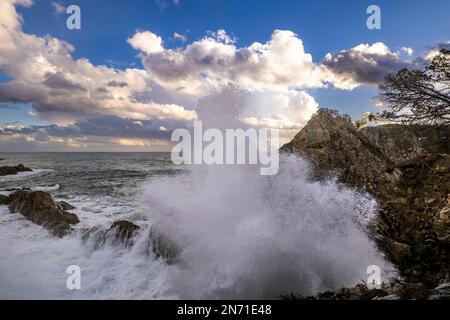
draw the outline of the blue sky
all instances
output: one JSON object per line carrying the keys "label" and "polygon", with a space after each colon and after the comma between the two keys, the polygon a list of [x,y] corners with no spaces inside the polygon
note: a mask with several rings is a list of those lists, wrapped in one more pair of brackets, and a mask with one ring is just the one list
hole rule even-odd
{"label": "blue sky", "polygon": [[[65,13],[56,14],[51,0],[35,0],[31,7],[16,6],[17,10],[23,17],[22,31],[26,34],[31,34],[41,37],[48,35],[72,44],[76,49],[71,53],[73,60],[86,57],[94,66],[105,65],[118,70],[129,68],[144,69],[143,60],[138,51],[126,41],[138,31],[148,30],[162,38],[165,49],[182,48],[205,37],[207,32],[223,29],[232,37],[236,38],[234,45],[239,48],[249,46],[255,42],[265,43],[270,40],[274,30],[291,30],[303,43],[305,53],[311,54],[314,63],[319,64],[326,54],[349,49],[361,44],[383,43],[394,53],[403,47],[414,48],[414,57],[421,56],[435,45],[449,40],[450,28],[450,1],[444,0],[348,1],[340,0],[330,1],[318,0],[314,1],[198,0],[138,0],[126,1],[97,0],[55,1],[62,6],[76,4],[80,6],[82,15],[82,30],[67,30],[65,22],[67,17]],[[329,86],[325,88],[304,88],[305,92],[311,95],[319,105],[334,108],[348,113],[355,119],[366,111],[374,111],[371,100],[377,93],[376,86],[363,84],[352,90],[344,90]],[[16,121],[30,125],[52,124],[52,117],[41,117],[31,114],[33,101],[17,104],[12,108],[0,108],[0,125]],[[366,26],[366,8],[373,3],[381,7],[382,30],[369,30]],[[0,82],[4,83],[11,80],[11,75],[0,71]],[[175,32],[186,37],[185,43],[174,38]]]}

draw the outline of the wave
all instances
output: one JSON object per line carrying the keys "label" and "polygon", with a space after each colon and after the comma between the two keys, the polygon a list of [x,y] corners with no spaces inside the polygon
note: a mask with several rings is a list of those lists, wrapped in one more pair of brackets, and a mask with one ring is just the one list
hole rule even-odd
{"label": "wave", "polygon": [[[211,166],[194,167],[186,174],[154,177],[142,186],[131,207],[107,198],[75,197],[67,200],[77,207],[74,211],[82,221],[71,235],[61,239],[54,238],[41,227],[28,222],[22,215],[11,215],[5,206],[0,206],[0,256],[5,257],[0,264],[0,298],[129,299],[229,299],[278,298],[281,294],[291,292],[307,295],[320,291],[352,286],[367,278],[366,270],[369,265],[378,265],[383,270],[382,281],[387,281],[395,272],[377,249],[368,232],[368,227],[375,217],[376,202],[368,196],[343,187],[334,181],[323,183],[309,181],[309,165],[302,159],[295,156],[281,156],[280,173],[275,176],[259,176],[258,169],[250,166],[217,167]],[[82,229],[100,226],[104,229],[114,220],[130,218],[142,227],[130,249],[108,245],[103,247],[81,240]],[[181,248],[179,264],[168,265],[161,259],[156,259],[149,249],[149,229],[155,225]],[[81,290],[70,291],[66,287],[66,267],[77,264],[82,270]]]}
{"label": "wave", "polygon": [[393,269],[378,250],[368,234],[368,227],[375,217],[376,203],[371,197],[342,186],[334,181],[323,183],[310,181],[308,163],[295,155],[283,155],[280,159],[280,172],[274,176],[259,176],[257,168],[245,166],[195,167],[191,174],[155,180],[145,186],[141,199],[143,209],[147,209],[150,219],[181,248],[181,264],[170,269],[168,276],[170,286],[179,297],[187,299],[274,299],[286,292],[307,295],[320,291],[352,286],[362,281],[367,281],[367,268],[371,265],[378,265],[383,271],[383,281],[387,280],[393,273]]}
{"label": "wave", "polygon": [[20,172],[14,175],[10,175],[2,176],[0,178],[0,182],[5,182],[26,179],[33,176],[40,175],[51,172],[54,172],[54,170],[48,169],[33,169],[33,171],[25,172]]}

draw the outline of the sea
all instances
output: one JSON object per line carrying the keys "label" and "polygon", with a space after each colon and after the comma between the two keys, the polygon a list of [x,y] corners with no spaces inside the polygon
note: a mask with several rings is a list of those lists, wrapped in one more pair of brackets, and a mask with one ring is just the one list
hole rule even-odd
{"label": "sea", "polygon": [[[260,176],[259,169],[251,166],[177,166],[172,163],[170,153],[74,153],[0,153],[0,166],[23,164],[34,171],[0,177],[0,194],[6,195],[22,188],[49,192],[56,200],[71,203],[80,221],[71,233],[63,238],[54,237],[49,232],[18,214],[12,214],[7,206],[0,206],[0,299],[277,299],[287,294],[307,296],[316,292],[352,286],[366,280],[368,266],[380,266],[385,281],[396,273],[377,248],[370,228],[376,214],[377,202],[368,195],[341,185],[334,179],[318,182],[311,179],[311,170],[307,161],[296,155],[281,155],[280,170],[276,176]],[[117,246],[111,243],[101,245],[83,237],[85,231],[91,229],[107,229],[117,220],[129,220],[140,227],[132,246]],[[169,264],[151,250],[152,240],[148,233],[152,226],[156,226],[181,249],[176,263]],[[73,265],[79,272],[79,287],[71,287]]]}

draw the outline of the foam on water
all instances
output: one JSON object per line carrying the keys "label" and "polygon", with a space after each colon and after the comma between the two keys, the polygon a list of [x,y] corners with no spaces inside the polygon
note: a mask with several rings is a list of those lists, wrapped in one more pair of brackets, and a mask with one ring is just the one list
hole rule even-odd
{"label": "foam on water", "polygon": [[33,171],[22,172],[18,172],[18,173],[14,175],[10,175],[2,176],[0,178],[0,182],[4,182],[27,179],[32,176],[41,175],[46,173],[53,172],[53,170],[49,169],[33,169]]}
{"label": "foam on water", "polygon": [[191,174],[154,181],[146,186],[141,200],[154,223],[182,248],[181,265],[169,271],[169,281],[171,288],[182,298],[275,298],[284,293],[312,294],[320,290],[330,290],[354,285],[368,278],[366,273],[368,265],[379,265],[383,271],[383,281],[387,280],[392,269],[367,235],[367,226],[375,216],[376,202],[371,198],[341,186],[333,181],[326,183],[310,182],[308,178],[308,165],[302,158],[291,155],[281,157],[280,172],[274,176],[259,176],[256,168],[243,166],[233,167],[197,167]]}
{"label": "foam on water", "polygon": [[[0,206],[0,298],[133,299],[198,298],[277,298],[281,293],[294,292],[304,294],[350,286],[367,279],[366,270],[369,265],[379,265],[383,270],[383,281],[387,280],[392,270],[367,234],[367,226],[374,217],[376,204],[373,199],[330,181],[326,183],[310,182],[308,178],[308,166],[302,159],[295,156],[282,156],[279,173],[274,176],[260,176],[257,168],[245,166],[223,167],[194,167],[189,173],[154,177],[142,186],[136,199],[126,199],[127,203],[107,197],[74,196],[66,200],[77,207],[74,211],[81,220],[74,233],[62,239],[53,237],[41,227],[29,222],[19,214],[11,214],[6,206]],[[81,229],[100,225],[106,228],[117,219],[130,219],[142,227],[132,248],[105,246],[100,248],[81,240]],[[149,248],[149,227],[155,224],[181,247],[180,264],[169,266],[160,259],[156,260]],[[70,291],[66,287],[66,268],[70,265],[79,265],[82,271],[81,290]]]}

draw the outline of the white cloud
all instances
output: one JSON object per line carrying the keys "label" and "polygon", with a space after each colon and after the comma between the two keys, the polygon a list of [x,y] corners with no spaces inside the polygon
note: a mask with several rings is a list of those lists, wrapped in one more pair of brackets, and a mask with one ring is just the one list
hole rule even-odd
{"label": "white cloud", "polygon": [[361,44],[349,49],[340,51],[334,54],[328,53],[325,57],[322,63],[328,73],[327,80],[337,88],[346,89],[353,89],[363,84],[372,85],[376,86],[389,73],[395,72],[401,68],[413,66],[413,62],[406,60],[402,60],[397,53],[393,53],[384,43],[378,42],[371,45],[367,44]]}
{"label": "white cloud", "polygon": [[135,35],[126,41],[135,49],[140,50],[148,54],[158,53],[164,50],[163,45],[162,38],[153,33],[149,31],[139,31],[134,34]]}

